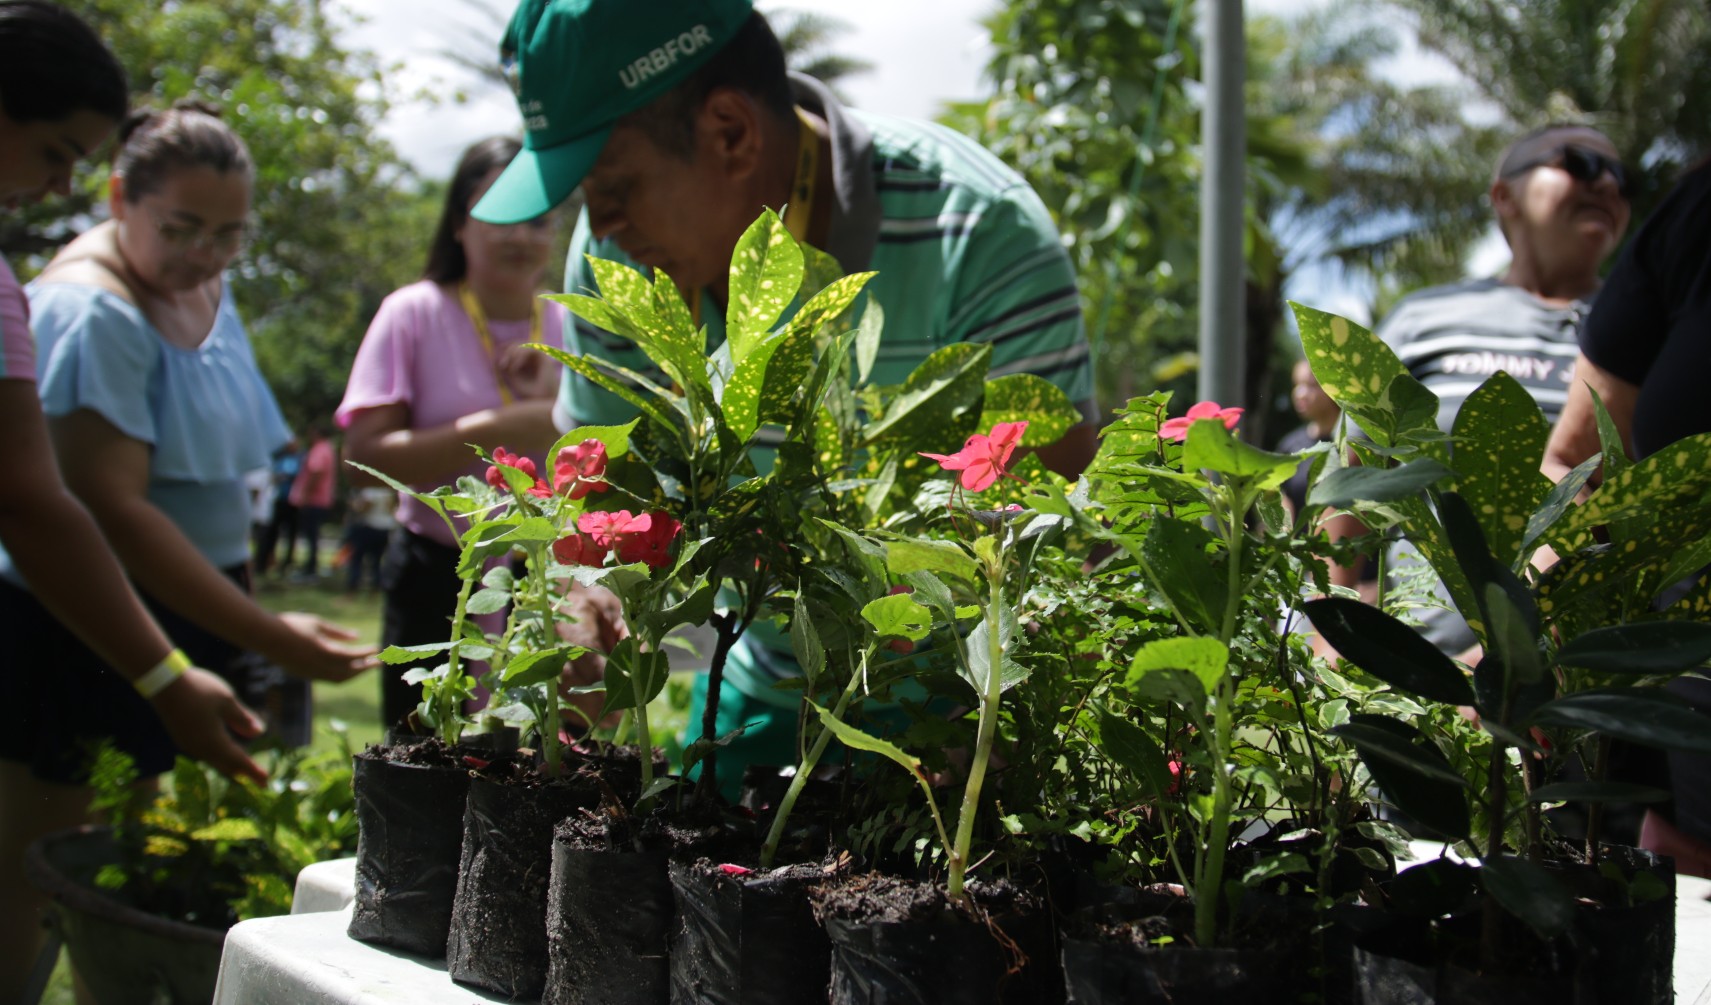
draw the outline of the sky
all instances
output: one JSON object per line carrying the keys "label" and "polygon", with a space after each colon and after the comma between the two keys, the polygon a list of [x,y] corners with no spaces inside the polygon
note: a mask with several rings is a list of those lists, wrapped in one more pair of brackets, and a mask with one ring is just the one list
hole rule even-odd
{"label": "sky", "polygon": [[[485,82],[446,56],[448,49],[478,60],[496,58],[498,35],[513,5],[511,0],[344,0],[346,7],[363,22],[345,30],[347,44],[374,52],[386,67],[399,100],[381,131],[425,177],[446,177],[463,147],[487,135],[518,130],[518,112],[509,91]],[[857,106],[905,117],[932,118],[945,103],[979,97],[984,91],[981,74],[989,50],[978,20],[994,8],[997,0],[862,0],[789,0],[777,4],[761,1],[763,12],[782,8],[820,12],[844,20],[851,30],[835,39],[835,50],[873,63],[875,70],[840,82],[840,87]],[[1290,295],[1366,322],[1366,291],[1343,287],[1336,276],[1307,274],[1291,285]],[[1383,71],[1402,82],[1451,80],[1455,73],[1445,62],[1418,52],[1411,45]],[[1323,0],[1246,0],[1247,13],[1291,15]],[[1483,274],[1501,265],[1506,253],[1500,241],[1482,247],[1471,264],[1472,274]]]}

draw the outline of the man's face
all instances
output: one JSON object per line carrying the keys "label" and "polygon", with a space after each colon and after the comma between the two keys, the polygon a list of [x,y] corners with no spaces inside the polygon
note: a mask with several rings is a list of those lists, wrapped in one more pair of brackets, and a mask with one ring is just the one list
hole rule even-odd
{"label": "man's face", "polygon": [[582,183],[590,226],[595,237],[615,241],[625,254],[641,264],[663,270],[683,288],[694,289],[722,282],[728,274],[730,256],[737,240],[760,209],[750,212],[740,205],[739,187],[726,174],[703,129],[698,131],[694,155],[690,160],[662,149],[639,128],[620,126],[613,131],[597,161]]}
{"label": "man's face", "polygon": [[1551,131],[1530,141],[1524,150],[1516,151],[1516,163],[1537,162],[1532,168],[1498,182],[1507,185],[1513,207],[1505,213],[1512,240],[1522,230],[1537,246],[1570,249],[1584,256],[1589,267],[1594,268],[1618,245],[1629,224],[1631,213],[1627,200],[1619,193],[1616,179],[1608,170],[1591,179],[1576,178],[1565,166],[1563,151],[1569,147],[1590,151],[1619,163],[1619,155],[1611,142],[1596,130],[1575,128]]}

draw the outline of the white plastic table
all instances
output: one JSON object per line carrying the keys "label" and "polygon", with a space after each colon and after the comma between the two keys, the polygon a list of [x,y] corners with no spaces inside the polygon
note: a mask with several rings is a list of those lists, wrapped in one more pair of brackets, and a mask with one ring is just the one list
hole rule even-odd
{"label": "white plastic table", "polygon": [[[510,1001],[450,981],[444,962],[353,941],[346,933],[354,889],[354,858],[311,866],[299,876],[293,915],[242,922],[228,931],[214,1002],[218,1005],[456,1005]],[[1677,1005],[1711,1005],[1711,880],[1682,876],[1677,879],[1677,926],[1674,971]],[[1439,846],[1418,842],[1415,851],[1421,860],[1437,856]]]}

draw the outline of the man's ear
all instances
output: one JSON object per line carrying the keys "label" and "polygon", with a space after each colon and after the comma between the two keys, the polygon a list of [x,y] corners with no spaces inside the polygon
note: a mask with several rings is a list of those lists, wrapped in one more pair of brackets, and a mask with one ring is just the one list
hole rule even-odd
{"label": "man's ear", "polygon": [[1492,183],[1488,191],[1488,199],[1497,218],[1501,229],[1507,230],[1505,223],[1519,216],[1518,193],[1510,179],[1497,178]]}
{"label": "man's ear", "polygon": [[717,87],[709,93],[697,118],[697,138],[698,156],[708,156],[733,180],[746,179],[760,169],[765,146],[761,107],[755,99],[742,90],[732,87]]}

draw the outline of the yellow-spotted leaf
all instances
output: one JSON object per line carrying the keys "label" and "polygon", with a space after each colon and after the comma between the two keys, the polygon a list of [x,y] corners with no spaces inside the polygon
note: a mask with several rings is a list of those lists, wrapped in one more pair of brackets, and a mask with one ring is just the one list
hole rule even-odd
{"label": "yellow-spotted leaf", "polygon": [[777,321],[799,292],[804,276],[803,252],[775,212],[768,208],[742,235],[733,253],[730,269],[726,327],[733,362],[739,365]]}
{"label": "yellow-spotted leaf", "polygon": [[1550,427],[1530,394],[1508,374],[1499,371],[1470,394],[1457,413],[1453,429],[1453,469],[1457,474],[1455,488],[1469,504],[1494,556],[1505,565],[1517,567],[1524,557],[1519,553],[1529,517],[1540,505],[1553,487],[1539,469]]}
{"label": "yellow-spotted leaf", "polygon": [[846,313],[867,284],[878,273],[872,272],[862,272],[848,275],[835,280],[816,293],[796,314],[790,322],[790,327],[817,330],[824,325],[837,322]]}
{"label": "yellow-spotted leaf", "polygon": [[1073,426],[1081,420],[1080,412],[1059,387],[1034,374],[1013,374],[997,378],[987,383],[980,425],[989,431],[996,423],[1024,421],[1028,424],[1020,445],[1027,447],[1042,447],[1056,442]]}
{"label": "yellow-spotted leaf", "polygon": [[1711,498],[1711,433],[1701,433],[1680,440],[1629,466],[1603,484],[1585,504],[1567,513],[1544,536],[1560,555],[1592,544],[1594,527],[1636,520],[1636,528],[1655,524],[1665,514],[1703,508]]}
{"label": "yellow-spotted leaf", "polygon": [[541,350],[598,386],[624,400],[652,419],[666,426],[674,425],[670,414],[654,396],[643,394],[604,370],[588,357],[575,356],[565,351],[550,347],[542,347]]}
{"label": "yellow-spotted leaf", "polygon": [[1343,408],[1375,441],[1385,446],[1396,445],[1407,432],[1430,427],[1435,419],[1437,399],[1407,371],[1392,349],[1367,329],[1347,319],[1291,301],[1307,359],[1326,394]]}
{"label": "yellow-spotted leaf", "polygon": [[939,348],[914,369],[888,407],[884,416],[865,430],[864,446],[883,440],[913,441],[922,444],[919,449],[957,448],[972,429],[982,400],[991,354],[991,345],[962,342]]}

